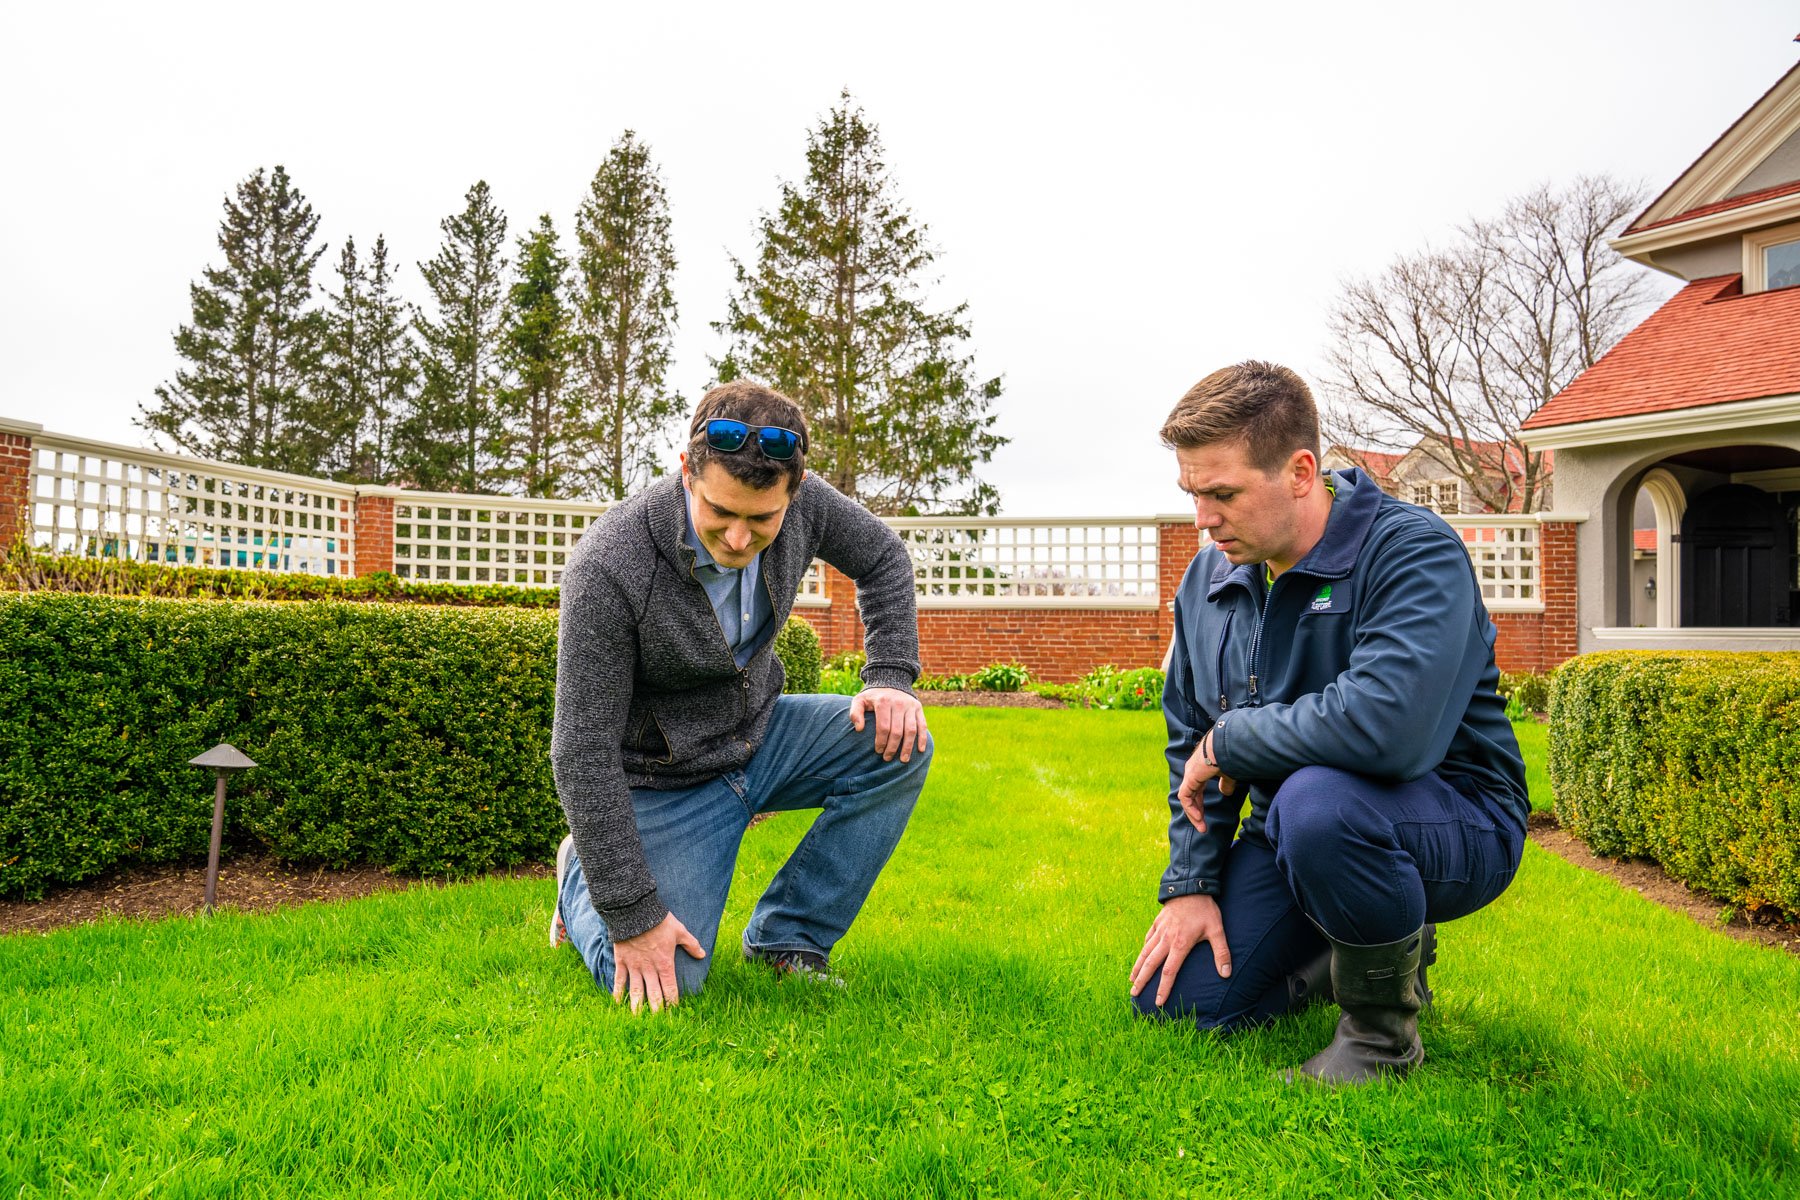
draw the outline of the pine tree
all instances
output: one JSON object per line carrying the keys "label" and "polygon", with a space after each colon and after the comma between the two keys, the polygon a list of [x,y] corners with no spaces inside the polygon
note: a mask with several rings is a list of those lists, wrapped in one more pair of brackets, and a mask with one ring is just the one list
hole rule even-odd
{"label": "pine tree", "polygon": [[433,299],[434,314],[424,306],[415,309],[414,323],[421,346],[423,386],[403,429],[404,470],[414,484],[426,490],[474,492],[489,490],[500,481],[499,465],[506,455],[507,432],[501,407],[500,342],[505,313],[505,214],[493,206],[488,185],[480,180],[467,192],[465,209],[440,222],[445,238],[436,257],[418,265]]}
{"label": "pine tree", "polygon": [[337,266],[339,290],[329,295],[319,368],[308,400],[296,422],[295,436],[305,442],[321,473],[331,479],[348,479],[357,476],[359,427],[372,403],[371,373],[368,359],[369,311],[366,269],[359,264],[354,238],[346,238]]}
{"label": "pine tree", "polygon": [[392,482],[396,474],[395,449],[398,423],[412,405],[419,374],[417,349],[412,336],[407,308],[394,291],[394,281],[384,237],[378,236],[365,270],[363,354],[369,399],[359,430],[354,479],[384,483]]}
{"label": "pine tree", "polygon": [[583,412],[588,491],[605,499],[620,499],[664,470],[658,443],[679,410],[679,400],[664,386],[678,312],[670,284],[676,264],[671,242],[668,201],[648,148],[628,129],[604,159],[578,212],[574,351],[579,398]]}
{"label": "pine tree", "polygon": [[560,494],[569,470],[567,441],[577,414],[568,399],[565,384],[571,362],[570,310],[565,298],[567,261],[559,250],[553,222],[547,213],[529,235],[518,240],[519,274],[509,293],[509,315],[503,341],[503,356],[516,384],[506,391],[506,410],[512,430],[508,475],[526,496],[549,497]]}
{"label": "pine tree", "polygon": [[175,350],[189,365],[156,390],[156,405],[140,405],[139,425],[191,453],[255,466],[310,473],[317,469],[312,441],[292,436],[317,365],[324,325],[323,315],[313,308],[312,270],[326,247],[312,245],[319,218],[279,164],[270,175],[260,168],[227,197],[218,240],[225,266],[206,268],[201,282],[190,285],[192,320],[174,335]]}
{"label": "pine tree", "polygon": [[885,164],[878,130],[846,93],[808,137],[806,179],[799,185],[783,184],[778,209],[760,220],[761,247],[753,265],[733,259],[737,279],[726,319],[713,327],[733,338],[726,356],[714,362],[720,379],[755,376],[789,394],[806,410],[813,435],[808,465],[877,513],[900,514],[928,508],[965,513],[997,510],[998,494],[973,474],[1007,440],[992,432],[991,406],[1001,393],[1000,379],[978,380],[964,344],[969,336],[965,303],[937,313],[924,306],[925,275],[936,258],[926,231],[903,205]]}

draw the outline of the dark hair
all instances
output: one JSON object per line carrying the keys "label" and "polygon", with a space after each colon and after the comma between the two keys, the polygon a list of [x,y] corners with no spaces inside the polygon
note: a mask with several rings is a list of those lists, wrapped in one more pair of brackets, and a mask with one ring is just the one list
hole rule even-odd
{"label": "dark hair", "polygon": [[1250,360],[1215,371],[1193,386],[1178,402],[1161,428],[1161,439],[1170,449],[1191,448],[1240,439],[1246,444],[1252,464],[1265,473],[1280,469],[1296,450],[1306,449],[1319,458],[1319,421],[1316,405],[1307,384],[1292,370],[1272,363]]}
{"label": "dark hair", "polygon": [[[708,463],[718,462],[732,477],[753,488],[763,491],[785,477],[790,495],[797,489],[804,474],[805,447],[810,441],[804,415],[793,401],[771,388],[749,380],[741,379],[717,385],[703,396],[692,417],[687,455],[688,470],[697,479]],[[704,434],[707,421],[719,418],[737,419],[753,427],[774,426],[794,431],[802,435],[802,446],[790,460],[768,459],[753,441],[737,452],[722,452],[709,445]]]}

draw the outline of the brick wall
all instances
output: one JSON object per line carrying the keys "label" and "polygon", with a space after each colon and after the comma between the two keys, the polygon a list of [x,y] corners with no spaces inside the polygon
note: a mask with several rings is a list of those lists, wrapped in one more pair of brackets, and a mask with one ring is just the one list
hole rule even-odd
{"label": "brick wall", "polygon": [[29,435],[16,433],[0,433],[0,553],[7,548],[29,528],[30,470],[32,440]]}
{"label": "brick wall", "polygon": [[[1163,602],[1154,609],[1072,609],[1043,607],[920,609],[919,620],[922,664],[927,674],[965,673],[994,662],[1015,661],[1027,665],[1036,679],[1055,682],[1073,681],[1103,662],[1126,667],[1159,666],[1173,633],[1169,602],[1200,543],[1192,524],[1169,522],[1159,528],[1159,589]],[[1497,613],[1492,616],[1497,630],[1496,659],[1501,671],[1543,673],[1576,654],[1575,523],[1550,521],[1540,528],[1540,560],[1546,609],[1543,613]],[[825,568],[829,609],[797,608],[796,613],[814,625],[826,656],[862,648],[863,628],[854,608],[855,585],[835,569]]]}

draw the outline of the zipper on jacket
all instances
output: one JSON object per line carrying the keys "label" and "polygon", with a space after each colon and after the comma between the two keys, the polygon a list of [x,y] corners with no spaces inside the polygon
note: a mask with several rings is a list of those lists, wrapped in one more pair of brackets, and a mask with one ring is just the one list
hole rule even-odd
{"label": "zipper on jacket", "polygon": [[1281,577],[1277,576],[1273,583],[1266,583],[1259,610],[1251,648],[1250,670],[1248,680],[1249,703],[1254,706],[1260,703],[1258,684],[1262,638],[1267,615],[1272,604],[1273,587],[1278,586]]}
{"label": "zipper on jacket", "polygon": [[1217,678],[1220,689],[1218,700],[1220,713],[1227,711],[1229,707],[1226,682],[1226,662],[1229,633],[1236,609],[1227,608],[1222,635],[1219,641],[1217,660]]}

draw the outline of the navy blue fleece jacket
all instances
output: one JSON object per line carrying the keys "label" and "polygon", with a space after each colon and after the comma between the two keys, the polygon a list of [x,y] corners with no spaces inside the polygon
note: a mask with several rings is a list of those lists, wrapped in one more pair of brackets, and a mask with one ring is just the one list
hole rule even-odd
{"label": "navy blue fleece jacket", "polygon": [[[1308,765],[1327,766],[1384,780],[1406,781],[1434,772],[1474,790],[1522,828],[1529,808],[1522,760],[1497,687],[1493,628],[1461,537],[1433,512],[1389,498],[1353,468],[1333,474],[1337,494],[1323,536],[1303,558],[1266,588],[1263,563],[1233,566],[1216,547],[1206,546],[1192,561],[1174,599],[1174,644],[1164,698],[1168,743],[1171,858],[1158,894],[1162,900],[1194,893],[1218,894],[1224,855],[1237,828],[1246,786],[1251,806],[1242,833],[1258,837],[1274,793],[1290,774]],[[1175,796],[1186,762],[1209,728],[1219,769],[1240,785],[1228,798],[1211,781],[1205,788],[1206,834],[1194,830]]]}

